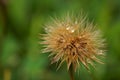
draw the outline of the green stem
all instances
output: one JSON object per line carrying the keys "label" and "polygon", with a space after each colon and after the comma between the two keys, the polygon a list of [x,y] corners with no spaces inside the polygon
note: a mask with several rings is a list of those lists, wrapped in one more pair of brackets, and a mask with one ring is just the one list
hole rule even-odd
{"label": "green stem", "polygon": [[74,74],[73,65],[70,65],[69,71],[70,79],[72,80],[76,80],[74,78]]}

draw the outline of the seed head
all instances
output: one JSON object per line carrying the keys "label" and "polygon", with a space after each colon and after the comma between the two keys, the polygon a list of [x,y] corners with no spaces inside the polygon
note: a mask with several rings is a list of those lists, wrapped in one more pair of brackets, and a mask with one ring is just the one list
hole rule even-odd
{"label": "seed head", "polygon": [[58,67],[60,67],[63,62],[66,62],[67,64],[67,69],[69,69],[71,64],[73,66],[75,72],[77,68],[78,70],[79,65],[82,64],[88,69],[89,69],[89,64],[93,66],[94,66],[93,62],[95,61],[97,62],[101,62],[98,58],[98,56],[102,56],[104,53],[104,49],[103,51],[104,45],[104,38],[103,40],[100,31],[96,29],[96,26],[92,24],[94,23],[90,23],[85,19],[87,18],[82,16],[82,15],[75,17],[72,15],[67,14],[64,18],[60,19],[53,19],[53,21],[49,24],[45,26],[45,30],[46,34],[43,34],[43,40],[42,44],[46,45],[45,46],[44,51],[43,49],[44,54],[46,52],[50,52],[50,55],[48,56],[52,56],[52,58],[51,63],[60,62]]}

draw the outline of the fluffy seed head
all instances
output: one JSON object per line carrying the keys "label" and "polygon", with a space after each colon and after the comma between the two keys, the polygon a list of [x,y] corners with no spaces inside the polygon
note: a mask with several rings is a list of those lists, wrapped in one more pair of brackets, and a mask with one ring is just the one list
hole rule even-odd
{"label": "fluffy seed head", "polygon": [[93,62],[95,61],[97,62],[101,62],[98,58],[98,56],[100,56],[104,54],[104,38],[103,40],[100,31],[96,29],[96,26],[92,24],[94,23],[90,23],[85,19],[87,18],[82,16],[82,15],[75,17],[75,15],[70,15],[68,14],[61,19],[53,19],[53,21],[45,26],[45,30],[46,34],[43,34],[43,38],[42,36],[43,42],[41,43],[45,45],[44,51],[43,49],[44,54],[46,52],[50,52],[50,56],[52,56],[52,58],[51,63],[60,62],[59,66],[57,67],[60,67],[63,62],[66,62],[67,64],[67,69],[69,69],[70,65],[73,65],[74,70],[78,69],[79,65],[82,64],[88,69],[89,69],[89,64],[93,66],[94,66]]}

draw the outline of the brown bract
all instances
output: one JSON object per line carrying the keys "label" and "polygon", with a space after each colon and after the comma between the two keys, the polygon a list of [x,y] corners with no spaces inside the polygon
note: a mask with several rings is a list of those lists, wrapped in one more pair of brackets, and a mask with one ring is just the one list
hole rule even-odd
{"label": "brown bract", "polygon": [[96,26],[91,23],[87,22],[85,18],[81,18],[77,17],[77,19],[73,19],[73,17],[67,15],[62,19],[61,20],[57,19],[53,20],[53,22],[51,22],[51,24],[46,25],[45,30],[46,34],[43,34],[43,38],[42,36],[43,42],[41,43],[45,45],[45,47],[43,51],[44,53],[49,52],[50,52],[50,56],[52,56],[52,60],[51,63],[60,62],[60,63],[58,67],[62,66],[61,65],[61,63],[66,62],[67,64],[67,69],[69,69],[70,65],[74,65],[73,66],[75,72],[78,67],[79,69],[79,65],[82,64],[88,69],[89,69],[89,64],[93,66],[94,66],[93,62],[96,61],[101,63],[101,62],[98,58],[98,56],[102,56],[104,53],[104,38],[103,40],[100,31],[96,29]]}

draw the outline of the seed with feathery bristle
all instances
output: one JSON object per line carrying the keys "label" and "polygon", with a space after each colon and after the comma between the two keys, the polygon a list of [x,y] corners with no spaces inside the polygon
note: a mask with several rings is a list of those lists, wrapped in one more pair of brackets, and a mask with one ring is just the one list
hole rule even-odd
{"label": "seed with feathery bristle", "polygon": [[43,35],[43,40],[45,40],[41,43],[47,46],[46,47],[43,51],[44,52],[50,52],[50,56],[52,56],[52,61],[51,63],[59,62],[60,60],[60,63],[58,67],[60,67],[63,62],[66,62],[67,64],[67,69],[69,69],[71,64],[73,66],[75,72],[77,68],[78,70],[79,64],[83,64],[88,70],[89,68],[88,64],[92,64],[90,65],[94,66],[92,61],[101,62],[98,58],[98,56],[102,56],[104,53],[104,38],[103,40],[100,31],[95,28],[96,26],[92,24],[94,23],[89,23],[89,22],[85,20],[85,18],[80,17],[76,17],[68,15],[61,20],[57,19],[55,19],[51,24],[47,25],[46,24],[45,32],[46,30],[46,34]]}

